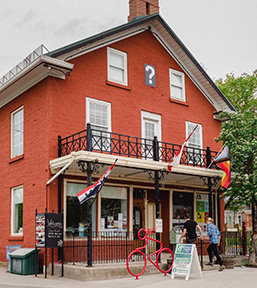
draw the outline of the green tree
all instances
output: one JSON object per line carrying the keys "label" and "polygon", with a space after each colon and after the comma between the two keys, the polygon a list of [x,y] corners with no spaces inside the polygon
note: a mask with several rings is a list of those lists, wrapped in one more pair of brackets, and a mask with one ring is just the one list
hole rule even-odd
{"label": "green tree", "polygon": [[[227,75],[225,80],[220,79],[215,82],[223,93],[237,110],[237,113],[230,114],[225,112],[223,112],[221,116],[226,118],[229,120],[222,123],[222,131],[217,141],[222,141],[224,145],[228,145],[230,149],[230,156],[233,176],[230,186],[226,189],[224,189],[224,196],[228,198],[226,205],[226,207],[236,208],[245,205],[251,204],[253,213],[257,204],[257,96],[257,70],[252,73],[254,75],[243,74],[239,77],[235,77],[233,74]],[[257,221],[255,213],[252,214],[255,215],[252,240],[252,252],[249,257],[249,264],[254,265],[255,263],[255,255],[257,235]]]}

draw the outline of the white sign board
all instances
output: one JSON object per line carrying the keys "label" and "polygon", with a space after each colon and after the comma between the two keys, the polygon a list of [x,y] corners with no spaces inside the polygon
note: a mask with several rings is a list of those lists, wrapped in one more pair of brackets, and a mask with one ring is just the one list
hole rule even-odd
{"label": "white sign board", "polygon": [[157,219],[155,220],[156,228],[156,232],[158,233],[162,233],[163,232],[162,225],[162,219]]}
{"label": "white sign board", "polygon": [[200,276],[198,277],[202,278],[202,274],[199,261],[197,252],[195,244],[177,244],[175,253],[173,266],[172,270],[171,277],[173,280],[175,275],[180,275],[185,276],[185,280],[189,279],[190,274],[194,274]]}

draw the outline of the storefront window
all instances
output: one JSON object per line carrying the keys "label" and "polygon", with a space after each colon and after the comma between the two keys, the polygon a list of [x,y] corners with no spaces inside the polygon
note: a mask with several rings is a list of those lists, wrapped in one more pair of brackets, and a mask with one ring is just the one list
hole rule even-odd
{"label": "storefront window", "polygon": [[[82,203],[84,204],[79,204],[77,196],[78,193],[87,187],[87,185],[85,184],[68,182],[66,188],[66,230],[68,231],[72,231],[74,230],[79,231],[80,236],[85,236],[86,230],[87,224],[88,226],[87,219],[87,202]],[[95,201],[92,207],[92,230],[96,232],[96,201]]]}
{"label": "storefront window", "polygon": [[127,232],[127,204],[128,206],[127,197],[127,188],[116,187],[112,187],[104,186],[101,191],[101,231],[118,231]]}
{"label": "storefront window", "polygon": [[185,214],[188,213],[193,217],[193,193],[178,192],[174,192],[173,195],[173,227],[176,226],[180,226],[181,231],[182,230],[185,222]]}

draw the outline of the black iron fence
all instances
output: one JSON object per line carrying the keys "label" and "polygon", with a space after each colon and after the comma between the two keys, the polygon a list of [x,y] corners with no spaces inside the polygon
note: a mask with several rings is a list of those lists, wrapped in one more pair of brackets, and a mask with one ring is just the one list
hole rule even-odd
{"label": "black iron fence", "polygon": [[[64,138],[59,137],[59,157],[67,155],[74,151],[86,150],[114,155],[149,160],[159,160],[167,163],[171,161],[181,147],[181,145],[159,141],[156,137],[153,139],[148,139],[131,136],[115,133],[104,131],[97,129],[93,129],[88,124],[87,129]],[[218,152],[212,151],[207,146],[207,149],[202,149],[186,146],[183,150],[181,158],[181,164],[202,167],[207,167],[210,162],[214,159]]]}
{"label": "black iron fence", "polygon": [[[125,262],[130,252],[132,252],[136,248],[144,246],[145,242],[137,238],[136,234],[116,231],[102,231],[100,232],[93,232],[92,243],[92,263],[114,263]],[[70,232],[66,232],[64,242],[64,257],[65,263],[87,263],[87,237],[79,234],[81,233],[77,230]],[[220,252],[221,254],[235,257],[241,255],[248,255],[250,245],[251,233],[247,232],[245,238],[241,232],[228,232],[226,231],[221,233],[222,235],[221,239]],[[206,241],[197,240],[196,245],[201,265],[203,265],[203,255],[207,255],[207,248],[210,242]],[[156,250],[156,242],[153,241],[149,241],[147,247],[142,250],[147,257]],[[133,261],[138,261],[142,260],[142,254],[134,254]],[[175,253],[175,244],[174,247],[170,247]],[[155,237],[157,235],[152,235],[151,237]]]}
{"label": "black iron fence", "polygon": [[[144,241],[140,240],[137,236],[132,233],[115,231],[104,231],[99,232],[93,232],[92,239],[92,263],[114,263],[125,262],[130,252],[132,252],[136,247],[140,247],[144,246]],[[65,263],[88,263],[87,254],[88,244],[87,237],[82,234],[81,236],[79,230],[75,230],[71,232],[65,232],[64,247],[64,259]],[[148,256],[156,250],[156,242],[150,241],[145,249],[143,249],[144,253]],[[141,258],[135,257],[135,261],[141,260]]]}
{"label": "black iron fence", "polygon": [[221,253],[225,255],[235,256],[244,255],[248,255],[251,242],[251,233],[252,232],[248,231],[244,233],[236,231],[232,232],[226,231],[221,233]]}

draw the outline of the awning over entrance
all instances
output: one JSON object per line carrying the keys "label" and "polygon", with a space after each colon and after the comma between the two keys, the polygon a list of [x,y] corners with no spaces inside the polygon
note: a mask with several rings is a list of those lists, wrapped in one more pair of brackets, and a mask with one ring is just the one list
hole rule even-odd
{"label": "awning over entrance", "polygon": [[[51,172],[54,174],[71,162],[74,161],[69,165],[69,169],[65,173],[69,175],[86,175],[82,172],[81,166],[77,165],[84,162],[92,162],[98,164],[98,171],[100,175],[106,171],[107,167],[103,167],[106,165],[112,165],[117,158],[118,160],[111,175],[111,178],[115,178],[134,181],[149,181],[149,176],[151,179],[151,172],[156,171],[165,172],[164,181],[171,184],[174,183],[183,185],[184,184],[190,185],[203,186],[203,182],[201,177],[210,177],[221,178],[224,171],[213,169],[209,169],[201,167],[196,167],[188,165],[180,165],[177,167],[172,168],[170,175],[167,171],[167,163],[156,161],[132,158],[87,151],[79,151],[77,152],[72,152],[68,155],[51,160],[50,165]],[[154,175],[152,175],[153,179]]]}

